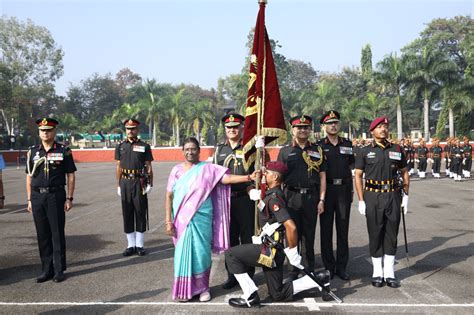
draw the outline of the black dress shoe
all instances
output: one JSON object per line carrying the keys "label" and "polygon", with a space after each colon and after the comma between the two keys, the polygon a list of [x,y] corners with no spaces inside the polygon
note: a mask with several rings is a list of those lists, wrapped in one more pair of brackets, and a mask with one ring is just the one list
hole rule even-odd
{"label": "black dress shoe", "polygon": [[344,271],[336,271],[336,275],[341,279],[346,281],[350,280],[350,275]]}
{"label": "black dress shoe", "polygon": [[145,256],[146,254],[146,250],[142,247],[136,247],[136,251],[139,257],[140,256]]}
{"label": "black dress shoe", "polygon": [[126,256],[130,256],[134,254],[136,250],[135,251],[135,247],[129,247],[123,252],[123,256],[128,257]]}
{"label": "black dress shoe", "polygon": [[331,289],[330,285],[331,273],[328,269],[324,271],[320,272],[315,275],[319,282],[323,285],[324,289],[322,287],[322,300],[325,301],[331,301],[333,298],[330,296],[328,291],[332,290]]}
{"label": "black dress shoe", "polygon": [[53,274],[51,273],[44,273],[40,274],[36,279],[37,284],[38,283],[42,283],[47,281],[53,278]]}
{"label": "black dress shoe", "polygon": [[61,282],[65,280],[65,276],[63,272],[62,271],[57,273],[56,273],[53,278],[53,281],[57,283]]}
{"label": "black dress shoe", "polygon": [[233,275],[228,277],[227,281],[222,284],[222,289],[228,290],[231,289],[237,285],[238,283],[234,276]]}
{"label": "black dress shoe", "polygon": [[383,287],[385,283],[383,277],[373,277],[372,280],[372,285],[375,287],[379,287],[377,288]]}
{"label": "black dress shoe", "polygon": [[255,291],[248,299],[238,298],[233,298],[229,299],[229,305],[233,307],[242,308],[258,308],[261,306],[260,301],[260,299],[257,291]]}
{"label": "black dress shoe", "polygon": [[392,288],[399,288],[401,286],[399,281],[395,278],[386,278],[385,280],[387,284],[387,286],[388,286]]}

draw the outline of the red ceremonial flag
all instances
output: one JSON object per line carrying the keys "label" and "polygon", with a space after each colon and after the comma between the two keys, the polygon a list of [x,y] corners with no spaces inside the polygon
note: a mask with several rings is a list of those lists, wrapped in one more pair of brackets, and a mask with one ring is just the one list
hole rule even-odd
{"label": "red ceremonial flag", "polygon": [[278,83],[271,47],[265,24],[265,3],[261,2],[256,24],[252,51],[250,62],[248,89],[248,94],[245,113],[245,123],[243,135],[243,142],[244,164],[247,169],[256,159],[255,136],[258,135],[265,136],[265,145],[279,138],[286,142],[287,132],[282,108]]}

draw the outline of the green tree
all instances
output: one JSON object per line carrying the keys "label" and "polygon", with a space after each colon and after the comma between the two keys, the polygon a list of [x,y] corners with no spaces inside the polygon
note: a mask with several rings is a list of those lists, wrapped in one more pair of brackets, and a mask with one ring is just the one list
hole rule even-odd
{"label": "green tree", "polygon": [[372,67],[372,53],[370,44],[366,44],[363,48],[361,52],[361,68],[362,76],[365,82],[369,82],[371,80],[373,68]]}
{"label": "green tree", "polygon": [[382,93],[386,93],[395,104],[396,109],[397,129],[397,138],[400,139],[403,137],[402,112],[402,94],[406,84],[406,67],[404,59],[397,57],[396,53],[391,53],[383,58],[377,65],[377,71],[376,75],[377,81],[381,83]]}
{"label": "green tree", "polygon": [[429,139],[429,103],[434,94],[438,92],[441,87],[441,83],[443,79],[455,75],[456,70],[452,62],[450,62],[442,52],[429,49],[428,47],[424,47],[421,51],[415,53],[411,52],[406,55],[407,59],[407,69],[409,86],[417,92],[423,100],[423,113],[424,137],[427,142]]}

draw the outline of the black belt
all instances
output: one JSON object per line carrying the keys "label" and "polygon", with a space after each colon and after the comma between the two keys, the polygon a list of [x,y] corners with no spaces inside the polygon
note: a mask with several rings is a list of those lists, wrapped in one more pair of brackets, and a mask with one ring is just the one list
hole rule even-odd
{"label": "black belt", "polygon": [[295,187],[287,186],[286,188],[291,191],[296,192],[302,194],[309,194],[315,192],[315,189],[313,188],[307,188]]}
{"label": "black belt", "polygon": [[327,184],[332,185],[345,185],[352,184],[352,178],[347,178],[345,179],[327,179]]}
{"label": "black belt", "polygon": [[245,190],[241,190],[243,191],[232,191],[231,193],[231,197],[240,197],[248,195],[247,191]]}
{"label": "black belt", "polygon": [[373,192],[383,192],[381,193],[388,192],[393,192],[397,188],[394,183],[379,184],[375,184],[367,182],[366,182],[365,186],[365,190]]}
{"label": "black belt", "polygon": [[121,177],[125,179],[134,179],[144,177],[142,174],[122,174]]}
{"label": "black belt", "polygon": [[44,187],[32,187],[32,190],[37,192],[41,194],[53,193],[64,189],[64,186],[62,185],[58,186]]}

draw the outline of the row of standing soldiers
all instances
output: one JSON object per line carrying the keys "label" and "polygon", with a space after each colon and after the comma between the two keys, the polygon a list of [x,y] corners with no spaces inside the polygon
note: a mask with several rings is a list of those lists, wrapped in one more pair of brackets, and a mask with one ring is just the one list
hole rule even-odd
{"label": "row of standing soldiers", "polygon": [[[426,178],[427,165],[431,165],[431,169],[433,178],[442,178],[440,173],[442,161],[445,160],[445,172],[446,176],[452,178],[456,181],[461,181],[462,177],[467,178],[471,178],[472,158],[472,151],[473,149],[468,137],[464,136],[462,142],[460,138],[452,137],[447,137],[445,146],[441,146],[439,138],[433,138],[431,147],[427,147],[424,139],[419,139],[419,144],[415,147],[412,141],[408,138],[404,138],[399,141],[393,141],[402,147],[407,159],[409,174],[411,175],[415,174],[417,168],[419,178]],[[354,148],[360,148],[366,146],[365,140],[354,139],[353,144]]]}

